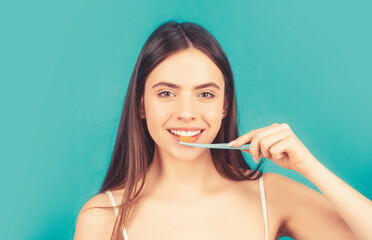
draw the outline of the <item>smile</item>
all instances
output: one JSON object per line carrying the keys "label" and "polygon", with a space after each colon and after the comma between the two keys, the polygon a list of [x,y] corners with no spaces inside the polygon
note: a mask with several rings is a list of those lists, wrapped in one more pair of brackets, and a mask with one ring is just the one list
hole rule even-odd
{"label": "smile", "polygon": [[179,135],[186,136],[195,136],[199,134],[202,130],[194,131],[185,131],[175,130],[169,129],[169,131],[176,135],[181,136]]}
{"label": "smile", "polygon": [[186,136],[193,137],[193,142],[196,142],[202,134],[204,131],[204,129],[197,130],[191,131],[184,131],[178,130],[168,129],[168,131],[174,140],[175,139],[176,141],[180,141],[180,136]]}

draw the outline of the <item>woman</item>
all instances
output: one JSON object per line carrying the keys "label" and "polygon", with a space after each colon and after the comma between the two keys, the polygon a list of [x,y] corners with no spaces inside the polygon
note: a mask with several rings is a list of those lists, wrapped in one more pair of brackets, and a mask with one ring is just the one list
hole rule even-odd
{"label": "woman", "polygon": [[[128,87],[111,162],[100,192],[84,205],[78,217],[75,235],[75,240],[94,239],[123,239],[127,240],[154,239],[277,239],[282,236],[289,236],[297,239],[366,239],[372,235],[372,231],[368,226],[372,219],[372,206],[370,201],[327,170],[305,147],[286,124],[276,124],[252,131],[239,137],[237,122],[237,105],[232,71],[227,57],[215,38],[203,28],[193,23],[166,22],[154,31],[144,45],[136,64]],[[275,173],[262,173],[259,169],[261,162],[255,170],[247,165],[240,150],[207,149],[185,146],[178,143],[180,135],[192,135],[196,143],[220,143],[229,142],[234,148],[250,142],[249,152],[257,163],[261,156],[270,159],[280,166],[300,173],[316,185],[323,195],[299,183]]]}

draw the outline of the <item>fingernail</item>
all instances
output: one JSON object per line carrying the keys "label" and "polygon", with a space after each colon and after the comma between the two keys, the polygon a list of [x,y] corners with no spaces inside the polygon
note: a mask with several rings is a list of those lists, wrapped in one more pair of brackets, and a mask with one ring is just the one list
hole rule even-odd
{"label": "fingernail", "polygon": [[231,146],[235,144],[237,142],[235,140],[230,142],[226,145],[228,146]]}

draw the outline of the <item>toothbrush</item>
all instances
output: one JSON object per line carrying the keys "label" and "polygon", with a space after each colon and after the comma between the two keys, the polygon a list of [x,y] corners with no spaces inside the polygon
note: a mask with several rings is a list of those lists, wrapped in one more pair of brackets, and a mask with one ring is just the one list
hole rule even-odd
{"label": "toothbrush", "polygon": [[242,149],[243,150],[249,150],[249,144],[245,144],[239,147],[237,147],[227,146],[227,143],[206,144],[203,144],[193,143],[193,137],[185,136],[180,136],[180,139],[179,144],[183,145],[196,147],[203,148],[223,149],[227,149],[238,150]]}

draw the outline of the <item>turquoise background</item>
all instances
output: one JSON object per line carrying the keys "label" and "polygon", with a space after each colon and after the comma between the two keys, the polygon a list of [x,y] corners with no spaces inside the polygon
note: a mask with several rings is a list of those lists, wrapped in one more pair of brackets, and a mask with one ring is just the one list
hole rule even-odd
{"label": "turquoise background", "polygon": [[[201,24],[218,39],[230,60],[236,80],[241,134],[274,123],[288,123],[297,136],[324,165],[368,198],[372,199],[371,179],[372,171],[371,157],[372,153],[371,126],[372,113],[371,74],[372,37],[371,30],[371,3],[367,1],[342,2],[338,1],[189,1],[39,1],[1,3],[0,18],[1,31],[0,58],[1,141],[0,160],[1,199],[0,230],[2,239],[72,239],[78,213],[83,204],[98,191],[109,163],[126,90],[135,62],[146,39],[156,27],[168,20],[191,21]],[[283,174],[316,189],[310,182],[295,172],[279,168],[268,161],[264,170]],[[251,157],[247,155],[248,163],[253,164]]]}

